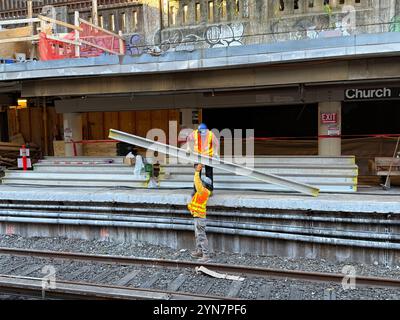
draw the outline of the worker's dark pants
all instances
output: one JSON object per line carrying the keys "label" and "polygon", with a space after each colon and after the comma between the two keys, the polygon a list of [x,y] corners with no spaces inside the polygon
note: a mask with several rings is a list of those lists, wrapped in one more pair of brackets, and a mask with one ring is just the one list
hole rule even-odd
{"label": "worker's dark pants", "polygon": [[[205,171],[206,177],[210,178],[212,181],[212,187],[213,185],[213,181],[214,183],[213,176],[213,167],[207,166],[205,166]],[[194,186],[194,192],[196,192],[195,185]],[[201,170],[199,175],[200,177],[201,179]],[[195,167],[198,165],[196,164],[193,166]]]}

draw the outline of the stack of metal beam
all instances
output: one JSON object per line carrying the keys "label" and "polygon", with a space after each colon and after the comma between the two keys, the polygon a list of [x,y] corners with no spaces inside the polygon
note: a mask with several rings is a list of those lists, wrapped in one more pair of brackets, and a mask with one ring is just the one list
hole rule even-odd
{"label": "stack of metal beam", "polygon": [[[323,192],[353,192],[357,191],[358,168],[355,164],[355,157],[351,156],[333,157],[301,156],[259,156],[253,159],[247,159],[247,163],[254,163],[254,169],[261,172],[275,175],[299,182],[308,184],[317,187]],[[214,170],[214,189],[221,189],[251,190],[274,191],[287,191],[285,188],[259,181],[248,177],[236,175],[219,170]],[[160,188],[193,188],[193,165],[169,164],[170,165],[164,165],[160,181]],[[239,164],[243,164],[248,167],[243,159],[237,159]]]}
{"label": "stack of metal beam", "polygon": [[[134,168],[123,163],[123,157],[47,157],[34,165],[34,170],[25,172],[12,170],[6,171],[2,184],[25,185],[60,186],[99,187],[122,187],[145,188],[149,187],[149,175],[144,172],[139,176],[134,174]],[[353,156],[331,157],[301,156],[262,156],[254,158],[254,168],[258,171],[270,173],[320,188],[322,192],[355,192],[357,188],[358,169]],[[240,176],[215,169],[214,176],[214,189],[237,190],[288,191],[281,187],[255,180],[244,176]],[[158,187],[168,189],[193,188],[193,164],[176,164],[161,165],[160,173],[157,179]]]}

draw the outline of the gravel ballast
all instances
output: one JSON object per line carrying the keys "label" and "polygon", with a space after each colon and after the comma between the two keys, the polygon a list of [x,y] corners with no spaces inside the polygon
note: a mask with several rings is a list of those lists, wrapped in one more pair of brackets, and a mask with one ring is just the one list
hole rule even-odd
{"label": "gravel ballast", "polygon": [[[0,265],[4,270],[11,269],[10,274],[21,275],[35,265],[42,266],[50,264],[57,270],[57,278],[65,280],[112,284],[137,269],[139,273],[126,285],[132,287],[143,287],[145,283],[150,283],[150,288],[166,290],[169,284],[180,275],[185,276],[185,280],[177,291],[197,293],[203,289],[210,295],[226,296],[231,292],[237,292],[236,297],[244,299],[256,299],[260,298],[278,300],[284,299],[295,300],[319,300],[326,299],[328,290],[334,293],[334,300],[353,299],[359,300],[366,299],[400,299],[399,290],[394,289],[358,287],[354,290],[344,290],[340,284],[328,283],[317,283],[288,279],[269,279],[253,277],[246,279],[238,286],[229,280],[212,278],[203,274],[196,274],[195,269],[171,269],[167,270],[159,267],[142,266],[126,266],[112,265],[95,262],[71,261],[55,259],[47,259],[31,257],[17,257],[6,255],[0,255]],[[17,236],[8,236],[2,235],[0,239],[0,246],[3,247],[102,254],[181,260],[193,260],[187,249],[176,250],[166,247],[158,246],[140,242],[133,244],[115,243],[107,241],[94,241],[58,238],[25,238]],[[320,259],[289,259],[273,256],[259,256],[248,254],[234,254],[215,252],[211,262],[241,265],[261,266],[268,268],[341,273],[344,263],[337,264]],[[376,265],[352,264],[356,271],[356,275],[390,277],[400,279],[400,266],[391,267]],[[43,277],[42,270],[38,269],[28,276]],[[17,266],[15,270],[11,268]]]}

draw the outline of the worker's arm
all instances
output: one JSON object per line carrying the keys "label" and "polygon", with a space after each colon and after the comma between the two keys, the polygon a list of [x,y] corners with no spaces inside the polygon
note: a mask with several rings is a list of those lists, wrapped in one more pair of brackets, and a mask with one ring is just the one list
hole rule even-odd
{"label": "worker's arm", "polygon": [[219,157],[219,141],[215,135],[214,132],[212,138],[212,143],[214,152],[214,156]]}
{"label": "worker's arm", "polygon": [[189,153],[193,150],[193,146],[192,145],[194,142],[194,132],[193,130],[191,134],[187,136],[186,141],[186,152]]}
{"label": "worker's arm", "polygon": [[200,174],[202,167],[201,163],[196,166],[196,169],[194,177],[194,182],[195,188],[198,193],[202,193],[204,190],[204,188],[202,182],[200,178]]}

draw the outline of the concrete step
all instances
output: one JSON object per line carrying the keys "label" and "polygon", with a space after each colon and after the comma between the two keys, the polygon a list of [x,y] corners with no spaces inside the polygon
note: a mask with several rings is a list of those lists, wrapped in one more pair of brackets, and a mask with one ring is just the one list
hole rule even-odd
{"label": "concrete step", "polygon": [[[221,183],[217,181],[214,184],[214,189],[216,190],[220,189],[229,190],[241,190],[245,191],[254,190],[264,191],[279,192],[294,192],[286,188],[269,184],[247,183]],[[357,186],[352,183],[345,184],[347,183],[340,184],[334,183],[333,185],[329,184],[321,185],[323,184],[315,184],[312,186],[318,187],[321,192],[357,192]],[[165,180],[159,183],[159,188],[172,189],[193,188],[193,182],[176,182]]]}
{"label": "concrete step", "polygon": [[50,180],[30,179],[8,178],[4,178],[2,182],[4,184],[10,185],[29,186],[33,185],[40,186],[59,186],[88,187],[120,187],[143,188],[147,188],[147,181],[131,181],[133,182],[125,181],[115,181],[111,180],[107,181],[78,180]]}
{"label": "concrete step", "polygon": [[[307,165],[355,165],[355,156],[324,157],[316,156],[296,156],[260,156],[241,158],[242,157],[232,158],[233,157],[226,158],[222,157],[222,159],[231,162],[244,165],[248,162],[252,162],[256,164],[284,164]],[[169,161],[175,160],[173,163],[179,163],[179,160],[174,159],[170,158]]]}
{"label": "concrete step", "polygon": [[34,179],[47,180],[66,180],[89,181],[87,180],[96,181],[96,180],[103,181],[129,181],[146,181],[148,177],[144,175],[139,177],[138,177],[133,174],[123,174],[117,175],[113,173],[95,173],[97,174],[83,172],[79,173],[47,173],[31,171],[24,172],[22,171],[5,171],[5,175],[4,179],[14,179],[14,178],[30,180]]}
{"label": "concrete step", "polygon": [[[357,184],[357,176],[349,177],[334,176],[330,177],[322,176],[317,177],[303,176],[298,176],[296,177],[290,176],[284,178],[292,179],[296,181],[305,183],[313,185],[318,184],[332,183],[336,183]],[[246,183],[261,184],[265,184],[264,182],[253,179],[248,178],[244,176],[228,176],[214,175],[214,181],[222,183]],[[167,178],[162,179],[163,181],[176,182],[193,182],[193,175],[178,175],[174,174]]]}
{"label": "concrete step", "polygon": [[[268,173],[273,174],[290,176],[291,175],[300,175],[304,176],[311,175],[330,175],[343,176],[341,175],[350,176],[358,176],[358,166],[337,167],[333,168],[327,167],[323,168],[305,167],[294,167],[282,166],[280,167],[261,167],[263,168],[256,167],[255,169],[264,173]],[[175,167],[171,168],[164,168],[163,172],[171,174],[189,174],[193,175],[194,171],[193,167]],[[224,173],[224,171],[220,170],[214,170],[215,173]]]}
{"label": "concrete step", "polygon": [[[28,186],[32,185],[43,186],[64,186],[87,187],[120,187],[143,188],[147,188],[148,186],[147,182],[143,181],[135,181],[95,180],[64,180],[34,179],[12,178],[3,178],[3,184],[12,185]],[[246,183],[223,183],[215,182],[214,187],[215,189],[234,190],[255,190],[277,192],[294,192],[285,188],[268,184]],[[320,188],[321,192],[356,192],[356,186],[349,184],[340,185],[336,183],[332,185],[327,184],[325,185],[314,185],[319,188]],[[193,182],[183,182],[161,181],[158,187],[162,189],[180,189],[185,188],[189,189],[193,188]]]}

